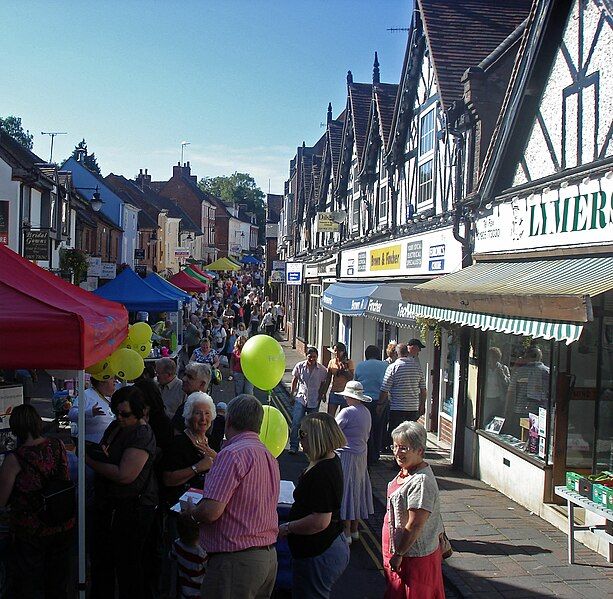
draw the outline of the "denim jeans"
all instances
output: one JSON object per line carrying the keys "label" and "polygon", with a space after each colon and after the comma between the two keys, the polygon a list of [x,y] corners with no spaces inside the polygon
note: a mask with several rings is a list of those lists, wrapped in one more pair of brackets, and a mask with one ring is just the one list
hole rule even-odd
{"label": "denim jeans", "polygon": [[348,542],[342,532],[327,550],[320,555],[308,558],[297,558],[292,561],[292,599],[325,599],[329,598],[334,584],[340,577],[346,568],[349,562],[350,555]]}
{"label": "denim jeans", "polygon": [[300,424],[305,415],[317,411],[319,407],[308,408],[299,401],[295,399],[292,415],[292,421],[290,433],[290,449],[296,451],[298,450],[299,442],[299,432]]}
{"label": "denim jeans", "polygon": [[246,394],[253,394],[254,390],[254,385],[245,377],[244,373],[240,372],[233,372],[235,396],[245,393]]}

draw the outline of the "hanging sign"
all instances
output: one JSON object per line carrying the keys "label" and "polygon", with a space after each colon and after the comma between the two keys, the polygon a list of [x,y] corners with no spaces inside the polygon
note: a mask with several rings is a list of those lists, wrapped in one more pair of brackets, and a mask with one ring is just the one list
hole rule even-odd
{"label": "hanging sign", "polygon": [[137,260],[144,260],[145,258],[145,249],[138,248],[134,248],[134,259]]}
{"label": "hanging sign", "polygon": [[286,263],[286,284],[298,286],[302,284],[303,280],[303,263]]}
{"label": "hanging sign", "polygon": [[24,236],[24,258],[31,260],[45,261],[49,260],[49,250],[50,246],[49,241],[49,230],[26,230]]}
{"label": "hanging sign", "polygon": [[101,271],[100,278],[105,279],[114,279],[116,276],[116,263],[106,262],[101,262]]}
{"label": "hanging sign", "polygon": [[340,231],[340,223],[335,221],[333,218],[334,214],[327,212],[317,212],[316,228],[316,232],[321,233],[326,232],[330,232],[335,233]]}
{"label": "hanging sign", "polygon": [[87,277],[100,277],[102,269],[102,261],[100,257],[88,257],[88,264]]}

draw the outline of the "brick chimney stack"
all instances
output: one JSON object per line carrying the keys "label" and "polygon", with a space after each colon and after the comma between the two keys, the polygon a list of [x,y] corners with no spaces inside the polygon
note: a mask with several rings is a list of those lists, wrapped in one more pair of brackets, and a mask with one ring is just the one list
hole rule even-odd
{"label": "brick chimney stack", "polygon": [[139,173],[136,179],[137,184],[142,190],[146,186],[150,186],[151,182],[151,175],[148,174],[148,169],[144,169],[139,169]]}

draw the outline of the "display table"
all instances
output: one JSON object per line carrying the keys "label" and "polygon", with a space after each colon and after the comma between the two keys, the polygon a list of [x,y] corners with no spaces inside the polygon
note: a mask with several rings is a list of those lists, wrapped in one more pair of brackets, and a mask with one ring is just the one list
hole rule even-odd
{"label": "display table", "polygon": [[160,356],[154,356],[150,354],[150,355],[143,359],[145,363],[150,362],[154,362],[163,357],[167,357],[172,359],[176,359],[178,355],[181,351],[182,349],[182,345],[178,345],[176,350],[168,355],[166,356],[158,355]]}
{"label": "display table", "polygon": [[[574,564],[574,535],[575,531],[589,531],[601,536],[607,540],[609,544],[608,561],[612,562],[613,526],[613,511],[575,492],[568,489],[564,486],[559,486],[555,488],[555,494],[563,498],[567,501],[568,511],[568,558],[569,564]],[[576,525],[574,521],[574,511],[575,507],[583,508],[587,511],[606,519],[606,524],[586,526]]]}

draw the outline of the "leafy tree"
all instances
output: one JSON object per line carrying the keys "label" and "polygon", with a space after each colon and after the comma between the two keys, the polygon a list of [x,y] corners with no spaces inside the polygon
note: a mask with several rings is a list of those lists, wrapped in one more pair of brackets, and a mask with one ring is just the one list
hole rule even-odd
{"label": "leafy tree", "polygon": [[28,130],[24,131],[22,126],[21,117],[8,116],[4,118],[0,117],[0,130],[6,133],[27,149],[32,150],[33,146],[33,136]]}
{"label": "leafy tree", "polygon": [[226,204],[230,206],[234,206],[245,205],[247,212],[251,212],[255,214],[260,234],[260,242],[263,238],[265,223],[265,206],[264,201],[265,195],[257,185],[253,177],[246,173],[235,172],[230,176],[221,176],[209,178],[205,177],[200,180],[199,185],[201,189],[218,197]]}
{"label": "leafy tree", "polygon": [[85,139],[82,139],[73,150],[72,157],[79,161],[91,172],[101,176],[101,171],[94,153],[89,154],[87,148],[87,144]]}

